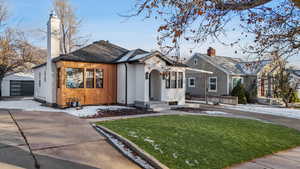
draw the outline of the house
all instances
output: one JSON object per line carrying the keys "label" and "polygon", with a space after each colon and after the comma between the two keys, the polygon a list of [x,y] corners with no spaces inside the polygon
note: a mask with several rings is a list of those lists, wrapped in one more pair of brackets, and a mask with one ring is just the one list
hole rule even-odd
{"label": "house", "polygon": [[292,69],[290,69],[286,70],[290,73],[291,83],[292,87],[295,87],[296,91],[297,89],[298,95],[299,97],[300,95],[300,70]]}
{"label": "house", "polygon": [[29,72],[23,72],[25,73],[19,72],[21,73],[15,73],[5,76],[2,81],[1,88],[1,96],[5,97],[16,96],[33,96],[34,92],[34,82],[33,73]]}
{"label": "house", "polygon": [[[239,82],[243,83],[247,91],[251,92],[256,98],[268,98],[273,96],[272,90],[273,91],[272,78],[274,74],[276,69],[273,68],[273,62],[270,60],[244,61],[239,58],[235,58],[220,56],[216,56],[216,50],[212,48],[207,49],[207,54],[203,54],[197,53],[192,56],[186,63],[189,67],[195,68],[202,69],[213,72],[213,74],[197,74],[190,71],[186,71],[187,81],[187,93],[193,96],[204,97],[206,89],[208,96],[225,96],[230,95],[232,90]],[[207,88],[203,87],[207,85]]]}
{"label": "house", "polygon": [[118,104],[134,105],[142,107],[148,107],[150,103],[159,102],[182,105],[185,104],[185,65],[171,60],[159,52],[148,52],[141,49],[129,50],[106,41],[98,41],[84,47],[73,52],[63,55],[60,54],[60,39],[59,35],[60,29],[60,21],[55,14],[51,14],[48,23],[48,58],[46,63],[33,68],[34,74],[35,99],[41,101],[45,102],[50,105],[61,107],[68,107],[73,102],[78,102],[82,105],[113,104],[120,103]]}

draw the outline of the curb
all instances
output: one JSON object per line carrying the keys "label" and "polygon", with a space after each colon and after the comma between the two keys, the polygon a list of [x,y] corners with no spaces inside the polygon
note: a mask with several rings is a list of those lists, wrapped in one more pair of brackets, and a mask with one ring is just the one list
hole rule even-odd
{"label": "curb", "polygon": [[[94,123],[93,127],[98,128],[104,131],[118,139],[120,141],[127,146],[139,156],[144,160],[147,162],[152,166],[157,169],[169,169],[169,168],[160,162],[151,155],[146,152],[140,148],[135,144],[122,136],[105,127],[100,125],[95,125]],[[115,148],[119,149],[118,148],[113,144]]]}

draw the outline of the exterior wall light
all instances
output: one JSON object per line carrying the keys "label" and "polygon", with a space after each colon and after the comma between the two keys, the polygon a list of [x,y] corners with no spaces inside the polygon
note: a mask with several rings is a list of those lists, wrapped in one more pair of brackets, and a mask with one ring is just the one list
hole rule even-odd
{"label": "exterior wall light", "polygon": [[148,73],[150,72],[146,72],[145,77],[145,79],[149,79],[150,74]]}

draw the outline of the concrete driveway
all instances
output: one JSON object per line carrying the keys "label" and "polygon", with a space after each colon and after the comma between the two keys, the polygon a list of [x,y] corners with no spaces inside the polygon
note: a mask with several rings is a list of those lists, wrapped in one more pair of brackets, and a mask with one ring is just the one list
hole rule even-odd
{"label": "concrete driveway", "polygon": [[[10,169],[11,168],[23,168],[36,169],[36,162],[43,169],[93,169],[97,168],[108,169],[139,169],[140,167],[126,158],[107,142],[105,138],[97,133],[88,123],[87,121],[74,117],[64,113],[54,112],[39,112],[16,110],[10,110],[11,116],[7,110],[0,110],[0,168]],[[27,139],[29,146],[27,145],[25,140],[21,133],[23,132]],[[33,150],[31,154],[29,150],[29,147]]]}

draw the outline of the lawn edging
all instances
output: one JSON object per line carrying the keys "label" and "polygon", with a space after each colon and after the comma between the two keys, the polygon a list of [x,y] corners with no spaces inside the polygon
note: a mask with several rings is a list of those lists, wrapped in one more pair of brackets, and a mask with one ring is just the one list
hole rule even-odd
{"label": "lawn edging", "polygon": [[[113,136],[119,140],[127,146],[139,156],[144,160],[157,169],[169,169],[168,167],[163,164],[151,155],[140,148],[134,143],[124,137],[113,131],[103,126],[94,124],[93,127],[97,127],[104,131]],[[117,150],[118,148],[113,143],[113,145]]]}

